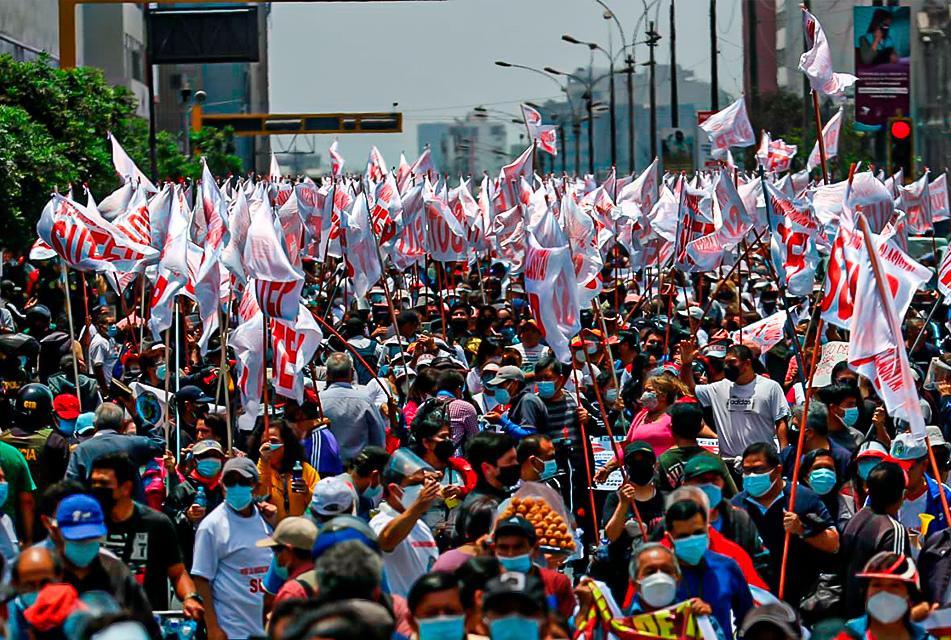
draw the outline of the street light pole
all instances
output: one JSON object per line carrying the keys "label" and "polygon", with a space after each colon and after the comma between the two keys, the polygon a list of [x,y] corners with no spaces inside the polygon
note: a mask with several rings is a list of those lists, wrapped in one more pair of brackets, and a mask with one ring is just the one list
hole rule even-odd
{"label": "street light pole", "polygon": [[656,97],[655,74],[655,54],[654,50],[660,38],[654,29],[654,21],[649,21],[648,44],[650,56],[648,65],[650,69],[649,74],[650,122],[651,150],[649,154],[651,158],[655,157],[657,152],[656,137],[657,132],[656,127]]}
{"label": "street light pole", "polygon": [[593,140],[594,130],[593,107],[594,96],[593,95],[593,50],[589,58],[589,72],[587,98],[588,132],[589,173],[594,174],[594,147]]}
{"label": "street light pole", "polygon": [[635,130],[635,117],[634,113],[635,107],[633,89],[633,73],[634,59],[630,54],[626,59],[626,64],[627,88],[629,129],[628,133],[629,151],[629,173],[634,174],[636,167]]}

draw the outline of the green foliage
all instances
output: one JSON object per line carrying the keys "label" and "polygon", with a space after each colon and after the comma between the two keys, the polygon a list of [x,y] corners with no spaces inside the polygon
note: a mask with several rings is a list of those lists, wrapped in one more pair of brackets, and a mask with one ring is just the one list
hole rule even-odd
{"label": "green foliage", "polygon": [[[36,221],[53,190],[65,191],[70,184],[87,184],[98,201],[102,200],[121,184],[113,168],[107,133],[112,132],[143,171],[149,174],[148,123],[135,115],[135,96],[125,88],[108,86],[98,69],[81,68],[65,71],[51,67],[46,59],[33,63],[20,63],[3,54],[0,58],[0,217],[0,245],[24,251],[34,240]],[[178,138],[166,132],[158,132],[156,143],[159,176],[172,179],[201,177],[199,154],[206,153],[212,172],[219,176],[242,172],[240,159],[234,155],[233,132],[208,130],[192,136],[191,145],[196,155],[187,159],[180,153]]]}

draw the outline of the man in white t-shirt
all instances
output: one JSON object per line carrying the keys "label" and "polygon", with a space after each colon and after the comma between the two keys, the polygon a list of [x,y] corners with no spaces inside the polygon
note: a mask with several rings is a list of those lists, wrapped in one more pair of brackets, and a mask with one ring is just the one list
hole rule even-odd
{"label": "man in white t-shirt", "polygon": [[696,343],[692,340],[680,342],[681,357],[680,378],[696,396],[701,405],[712,410],[722,458],[740,457],[748,445],[758,442],[772,442],[774,437],[778,438],[781,450],[788,445],[787,432],[787,419],[790,413],[782,388],[777,382],[754,373],[752,367],[753,353],[747,346],[735,345],[728,348],[724,362],[724,379],[710,384],[695,386],[692,365],[696,352]]}
{"label": "man in white t-shirt", "polygon": [[384,569],[393,593],[405,597],[418,578],[429,571],[439,554],[436,542],[431,530],[422,519],[442,490],[440,483],[435,479],[433,468],[408,449],[398,449],[392,456],[383,474],[382,484],[384,489],[383,500],[378,514],[370,520],[369,525],[377,535],[380,549],[384,552]]}
{"label": "man in white t-shirt", "polygon": [[270,536],[272,530],[253,501],[252,495],[260,479],[255,464],[247,458],[231,458],[222,469],[221,482],[225,492],[225,500],[201,521],[196,533],[192,574],[197,590],[203,601],[209,640],[222,640],[265,636],[263,621],[264,592],[263,581],[273,557],[270,549],[258,547],[257,541]]}
{"label": "man in white t-shirt", "polygon": [[101,312],[95,324],[96,331],[92,332],[89,345],[88,354],[87,372],[95,377],[99,385],[100,390],[104,392],[108,390],[112,379],[113,370],[119,357],[118,348],[113,338],[115,331],[115,319],[107,312]]}
{"label": "man in white t-shirt", "polygon": [[540,344],[543,336],[534,319],[524,319],[519,326],[519,335],[520,343],[514,345],[514,347],[522,356],[522,362],[521,367],[524,372],[528,373],[532,373],[536,364],[544,353],[550,349],[547,346]]}

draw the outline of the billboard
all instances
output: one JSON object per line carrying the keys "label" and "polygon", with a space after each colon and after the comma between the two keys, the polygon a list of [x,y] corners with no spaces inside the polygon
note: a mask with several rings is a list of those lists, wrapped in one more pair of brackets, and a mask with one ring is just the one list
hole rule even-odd
{"label": "billboard", "polygon": [[875,131],[881,129],[890,118],[902,113],[910,115],[910,11],[909,7],[889,6],[855,6],[853,11],[856,86],[855,101],[855,129],[862,131]]}
{"label": "billboard", "polygon": [[692,174],[694,163],[694,136],[685,129],[673,128],[661,129],[661,149],[662,161],[664,170],[672,173],[684,171]]}

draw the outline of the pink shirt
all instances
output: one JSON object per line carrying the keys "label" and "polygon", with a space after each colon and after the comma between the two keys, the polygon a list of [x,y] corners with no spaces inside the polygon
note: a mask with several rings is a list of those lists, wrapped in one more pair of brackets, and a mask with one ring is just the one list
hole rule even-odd
{"label": "pink shirt", "polygon": [[625,446],[635,441],[644,441],[651,445],[657,458],[674,445],[674,438],[670,427],[671,419],[669,415],[665,413],[660,419],[654,422],[646,422],[648,413],[646,409],[642,409],[634,418],[627,433]]}

